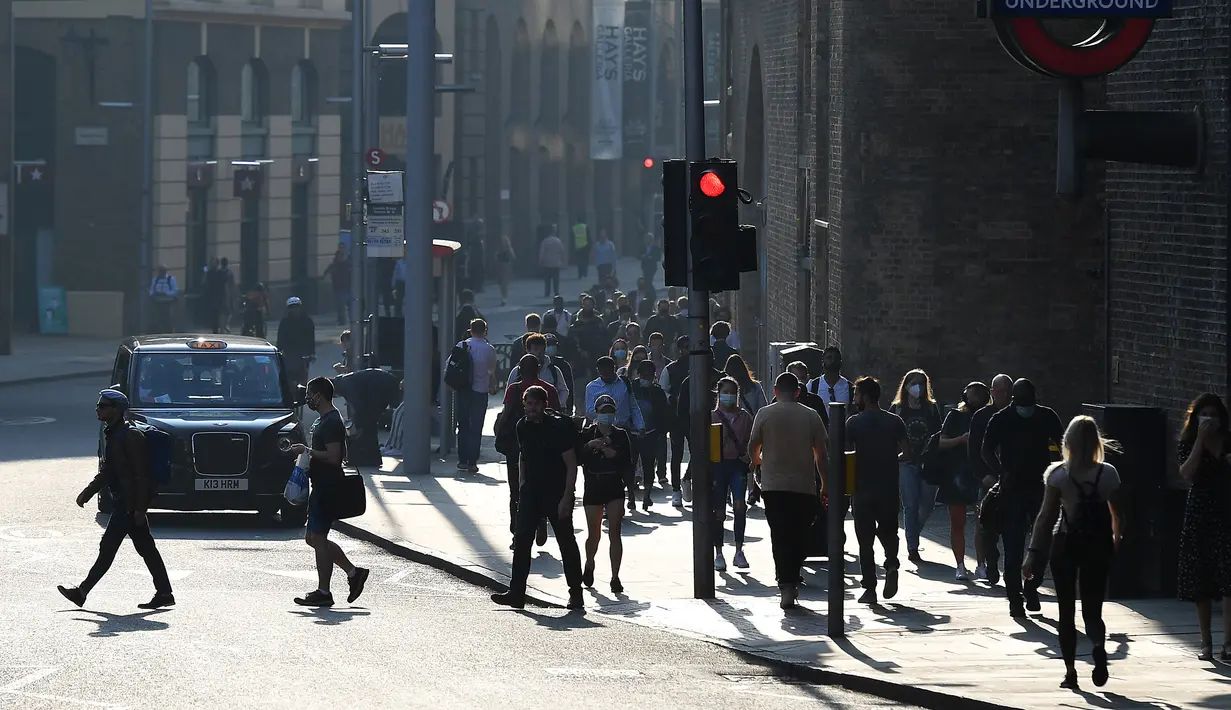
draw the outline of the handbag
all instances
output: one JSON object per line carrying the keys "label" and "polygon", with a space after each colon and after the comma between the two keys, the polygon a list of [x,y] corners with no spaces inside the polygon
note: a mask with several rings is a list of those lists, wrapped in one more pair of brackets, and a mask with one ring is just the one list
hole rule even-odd
{"label": "handbag", "polygon": [[362,516],[366,511],[366,488],[363,476],[357,472],[344,472],[343,476],[334,480],[326,485],[325,492],[331,519],[338,520]]}
{"label": "handbag", "polygon": [[1001,517],[1000,483],[996,482],[989,490],[980,503],[978,521],[981,528],[988,530],[998,530]]}

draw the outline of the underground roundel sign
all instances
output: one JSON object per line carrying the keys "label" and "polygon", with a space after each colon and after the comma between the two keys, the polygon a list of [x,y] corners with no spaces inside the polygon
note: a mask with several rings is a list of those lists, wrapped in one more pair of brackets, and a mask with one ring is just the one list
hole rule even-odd
{"label": "underground roundel sign", "polygon": [[[1079,79],[1100,76],[1114,72],[1132,59],[1148,40],[1156,20],[1172,14],[1172,0],[986,0],[999,40],[1009,54],[1021,65],[1035,72],[1056,78]],[[1075,44],[1058,40],[1049,33],[1042,22],[1047,19],[1073,19],[1093,18],[1102,20],[1102,25],[1088,38]]]}

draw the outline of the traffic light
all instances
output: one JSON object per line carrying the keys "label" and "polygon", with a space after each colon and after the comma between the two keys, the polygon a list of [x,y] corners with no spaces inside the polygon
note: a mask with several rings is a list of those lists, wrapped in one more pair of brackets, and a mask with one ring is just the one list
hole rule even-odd
{"label": "traffic light", "polygon": [[704,291],[738,290],[740,285],[740,243],[738,170],[736,161],[716,158],[691,164],[689,175],[689,206],[692,227],[691,250],[693,277],[692,289]]}
{"label": "traffic light", "polygon": [[687,287],[688,251],[687,241],[688,209],[688,190],[687,161],[680,159],[670,159],[662,162],[663,249],[664,284],[668,286]]}

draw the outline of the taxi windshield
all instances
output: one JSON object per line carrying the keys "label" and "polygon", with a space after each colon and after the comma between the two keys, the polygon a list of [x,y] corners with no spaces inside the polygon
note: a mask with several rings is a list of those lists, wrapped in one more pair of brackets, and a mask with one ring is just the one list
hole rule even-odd
{"label": "taxi windshield", "polygon": [[279,361],[275,354],[252,354],[217,352],[193,352],[189,353],[150,353],[138,355],[136,406],[159,408],[208,407],[213,408],[281,408],[286,407]]}

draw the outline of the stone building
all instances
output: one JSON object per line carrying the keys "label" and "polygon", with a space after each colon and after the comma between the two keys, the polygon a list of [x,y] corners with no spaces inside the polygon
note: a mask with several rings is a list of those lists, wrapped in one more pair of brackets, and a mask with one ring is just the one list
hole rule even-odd
{"label": "stone building", "polygon": [[[264,281],[278,298],[291,292],[309,295],[337,243],[341,197],[341,124],[338,105],[326,100],[344,93],[339,70],[349,15],[344,0],[303,0],[295,2],[154,0],[153,264],[164,264],[186,290],[195,291],[210,258],[228,257],[241,287]],[[138,301],[141,184],[141,91],[145,51],[142,3],[117,0],[18,0],[13,3],[16,28],[15,209],[17,326],[32,329],[36,317],[35,295],[39,286],[62,285],[70,294],[70,326],[89,318],[100,331],[135,330]],[[74,318],[72,293],[90,292]],[[125,319],[115,319],[121,293]]]}
{"label": "stone building", "polygon": [[1055,195],[1057,84],[1019,67],[1000,47],[989,23],[975,18],[973,3],[903,3],[887,0],[727,0],[723,17],[730,102],[723,114],[733,156],[741,160],[741,182],[764,203],[745,220],[760,223],[767,268],[761,279],[749,274],[737,298],[740,338],[762,367],[769,341],[794,340],[841,345],[850,375],[874,374],[892,391],[908,368],[923,367],[933,375],[940,400],[955,403],[965,382],[1002,372],[1034,379],[1044,400],[1071,416],[1082,402],[1136,402],[1174,408],[1200,391],[1225,388],[1227,350],[1226,305],[1228,5],[1209,1],[1177,3],[1176,18],[1160,21],[1153,40],[1130,67],[1090,91],[1114,107],[1188,109],[1197,101],[1206,105],[1210,137],[1205,175],[1123,165],[1091,166],[1084,199]]}

